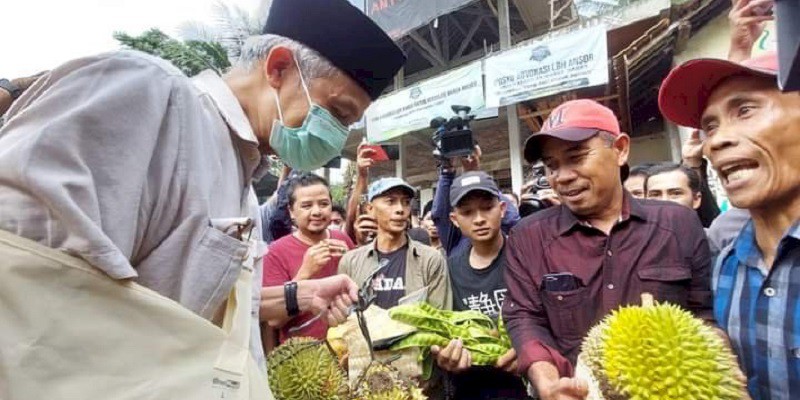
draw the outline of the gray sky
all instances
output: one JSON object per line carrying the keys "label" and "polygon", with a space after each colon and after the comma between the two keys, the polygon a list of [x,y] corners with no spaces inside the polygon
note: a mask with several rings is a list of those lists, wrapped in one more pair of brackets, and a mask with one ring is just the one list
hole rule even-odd
{"label": "gray sky", "polygon": [[[6,0],[2,7],[3,20],[0,24],[0,78],[10,79],[48,69],[66,61],[86,55],[117,49],[119,44],[112,38],[113,32],[119,30],[134,34],[140,33],[153,26],[173,36],[176,27],[182,22],[192,20],[211,22],[214,0]],[[259,0],[224,0],[225,4],[239,5],[247,10],[256,10]]]}

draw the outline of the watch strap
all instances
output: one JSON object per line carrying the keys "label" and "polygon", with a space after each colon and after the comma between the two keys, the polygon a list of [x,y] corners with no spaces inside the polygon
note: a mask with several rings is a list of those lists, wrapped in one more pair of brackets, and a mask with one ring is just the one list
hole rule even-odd
{"label": "watch strap", "polygon": [[4,78],[0,80],[0,88],[6,90],[11,95],[12,99],[16,100],[22,93],[22,91],[19,87],[9,80]]}
{"label": "watch strap", "polygon": [[288,282],[284,284],[284,289],[285,305],[287,313],[289,317],[293,317],[299,314],[300,311],[297,299],[297,282]]}

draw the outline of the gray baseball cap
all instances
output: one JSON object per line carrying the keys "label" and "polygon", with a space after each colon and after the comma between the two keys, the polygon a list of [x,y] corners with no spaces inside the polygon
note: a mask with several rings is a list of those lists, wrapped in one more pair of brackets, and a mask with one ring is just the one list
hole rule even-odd
{"label": "gray baseball cap", "polygon": [[374,198],[378,197],[395,188],[401,188],[407,191],[412,199],[416,194],[416,189],[402,179],[397,177],[389,177],[380,179],[371,184],[368,189],[368,201],[372,202]]}

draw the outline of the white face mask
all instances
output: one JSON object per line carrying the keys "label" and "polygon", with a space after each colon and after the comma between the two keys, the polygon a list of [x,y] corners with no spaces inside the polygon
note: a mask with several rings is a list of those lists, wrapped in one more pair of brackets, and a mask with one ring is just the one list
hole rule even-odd
{"label": "white face mask", "polygon": [[289,128],[284,125],[282,112],[277,92],[273,92],[278,109],[279,121],[274,121],[269,141],[270,146],[287,165],[296,170],[303,171],[312,171],[322,167],[336,157],[340,155],[349,134],[349,129],[343,125],[326,109],[312,101],[300,67],[295,58],[303,89],[309,103],[309,110],[301,126],[297,128]]}

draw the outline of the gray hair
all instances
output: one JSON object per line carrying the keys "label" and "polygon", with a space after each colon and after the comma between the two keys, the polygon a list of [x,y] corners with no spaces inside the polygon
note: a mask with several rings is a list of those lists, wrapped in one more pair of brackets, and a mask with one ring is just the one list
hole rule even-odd
{"label": "gray hair", "polygon": [[263,34],[265,35],[252,36],[247,39],[242,48],[240,56],[235,66],[251,71],[259,66],[267,56],[273,47],[280,46],[284,46],[291,50],[294,54],[304,78],[307,80],[324,77],[330,77],[335,75],[341,71],[316,51],[296,41],[282,36],[271,34]]}
{"label": "gray hair", "polygon": [[597,137],[601,139],[605,144],[608,148],[613,147],[614,143],[616,139],[615,135],[609,132],[605,131],[599,131],[597,135]]}

